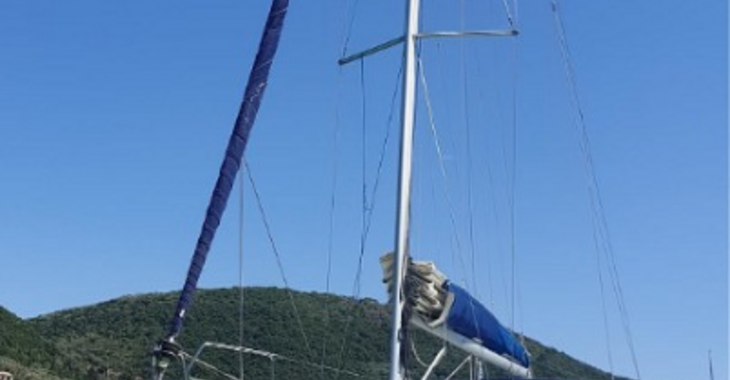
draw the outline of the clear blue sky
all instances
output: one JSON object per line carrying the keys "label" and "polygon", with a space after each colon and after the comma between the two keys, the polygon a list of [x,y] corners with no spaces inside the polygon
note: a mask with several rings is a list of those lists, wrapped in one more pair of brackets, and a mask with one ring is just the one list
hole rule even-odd
{"label": "clear blue sky", "polygon": [[[0,8],[0,303],[24,318],[131,294],[180,289],[259,36],[268,2],[258,1],[5,2]],[[707,350],[713,350],[716,379],[728,378],[728,306],[727,3],[722,1],[696,2],[669,0],[661,2],[565,2],[562,7],[606,212],[642,374],[645,380],[707,378]],[[503,125],[511,125],[511,75],[517,72],[519,104],[516,177],[517,329],[606,370],[608,366],[589,209],[571,108],[547,0],[519,2],[520,37],[518,64],[512,65],[512,43],[489,41],[483,55],[465,58],[470,72],[478,77],[468,88],[480,100],[470,108],[476,141],[487,141],[487,149],[475,148],[474,189],[489,200],[474,200],[478,248],[489,253],[477,260],[477,277],[458,265],[448,219],[440,186],[423,184],[439,176],[427,127],[421,128],[417,161],[432,170],[417,169],[414,184],[414,249],[421,258],[438,260],[457,280],[464,277],[509,325],[509,225],[506,180],[512,140]],[[334,161],[338,164],[332,292],[352,295],[360,228],[361,109],[360,66],[336,68],[347,17],[345,1],[294,1],[264,104],[247,155],[260,188],[291,285],[297,289],[324,291]],[[435,108],[460,228],[465,221],[465,167],[451,163],[464,156],[462,106],[463,80],[443,56],[460,52],[458,43],[424,47],[425,63]],[[397,72],[397,50],[365,63],[367,115],[367,182],[370,190]],[[393,146],[391,141],[366,253],[361,295],[384,300],[376,258],[392,245]],[[400,33],[403,7],[392,0],[359,1],[348,50],[365,48]],[[246,285],[282,285],[252,201],[245,203]],[[205,288],[237,284],[237,203],[234,198],[200,284]],[[608,293],[610,337],[615,370],[624,375],[634,375],[613,301]],[[501,1],[494,1],[468,14],[467,25],[503,26]],[[440,27],[435,15],[458,21],[457,2],[423,0],[427,26]],[[461,232],[460,248],[468,258],[467,234]],[[479,124],[494,128],[478,137]],[[339,132],[336,156],[333,151],[335,126]]]}

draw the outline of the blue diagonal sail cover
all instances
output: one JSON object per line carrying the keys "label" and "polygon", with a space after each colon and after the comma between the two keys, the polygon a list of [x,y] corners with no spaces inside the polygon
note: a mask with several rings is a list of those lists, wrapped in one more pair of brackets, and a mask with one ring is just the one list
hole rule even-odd
{"label": "blue diagonal sail cover", "polygon": [[289,0],[272,0],[269,13],[259,45],[256,57],[250,72],[244,95],[226,151],[225,156],[219,171],[219,176],[215,185],[190,265],[183,289],[178,300],[175,314],[171,323],[167,340],[172,341],[180,333],[187,309],[191,306],[193,295],[197,287],[197,283],[224,212],[237,173],[264,94],[269,74],[278,46],[284,21],[288,8]]}
{"label": "blue diagonal sail cover", "polygon": [[447,327],[454,332],[469,338],[479,340],[484,347],[498,354],[510,356],[524,367],[529,368],[529,357],[525,349],[517,340],[511,332],[501,325],[494,315],[464,289],[448,281],[443,286],[445,290],[453,294],[454,299],[446,320]]}

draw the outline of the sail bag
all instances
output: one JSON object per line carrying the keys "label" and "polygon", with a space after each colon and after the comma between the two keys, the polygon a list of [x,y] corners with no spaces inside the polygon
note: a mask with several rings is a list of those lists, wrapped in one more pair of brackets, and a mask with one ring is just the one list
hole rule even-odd
{"label": "sail bag", "polygon": [[[507,357],[525,368],[529,368],[530,360],[529,354],[511,331],[504,327],[490,311],[464,289],[450,282],[436,267],[434,263],[422,261],[413,261],[409,259],[405,282],[407,291],[406,299],[416,312],[412,314],[412,318],[421,318],[427,327],[434,328],[443,326],[455,333],[474,341],[496,354]],[[390,253],[383,256],[380,260],[383,271],[383,281],[388,289],[390,303],[393,299],[393,265],[394,255]]]}

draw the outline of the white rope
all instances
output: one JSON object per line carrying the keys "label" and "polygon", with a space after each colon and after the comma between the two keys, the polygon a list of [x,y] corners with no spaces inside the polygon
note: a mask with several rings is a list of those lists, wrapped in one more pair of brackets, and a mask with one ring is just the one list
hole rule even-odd
{"label": "white rope", "polygon": [[422,367],[426,368],[430,365],[424,361],[419,355],[417,351],[415,343],[413,339],[409,339],[411,344],[411,351],[413,355],[416,360]]}

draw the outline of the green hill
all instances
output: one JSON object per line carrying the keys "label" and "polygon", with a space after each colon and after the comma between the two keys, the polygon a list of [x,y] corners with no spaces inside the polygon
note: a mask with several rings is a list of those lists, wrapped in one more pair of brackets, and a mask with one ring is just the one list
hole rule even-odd
{"label": "green hill", "polygon": [[[249,288],[245,290],[243,307],[244,346],[282,354],[286,359],[277,360],[273,368],[268,358],[245,356],[243,363],[247,378],[268,379],[273,369],[277,379],[353,379],[352,375],[321,369],[320,365],[346,369],[360,374],[359,379],[383,379],[387,372],[388,316],[385,307],[370,299],[358,300],[329,294],[290,292],[275,288]],[[0,371],[15,362],[16,379],[32,378],[94,380],[110,379],[129,380],[149,377],[150,349],[164,334],[177,298],[177,292],[124,297],[92,306],[62,311],[24,321],[0,308]],[[189,314],[179,343],[191,354],[204,340],[234,344],[239,341],[239,289],[200,290]],[[536,377],[580,379],[609,379],[610,375],[527,338],[526,343],[532,355]],[[237,374],[240,363],[237,355],[229,352],[211,350],[201,357],[221,369]],[[419,357],[426,361],[441,347],[441,343],[414,330],[411,334]],[[464,355],[452,348],[436,378],[443,378],[464,359]],[[202,368],[193,375],[207,379],[222,378],[217,372]],[[20,368],[35,368],[36,377],[18,376]],[[415,356],[408,357],[415,376],[422,371]],[[489,371],[490,377],[499,376],[497,372]]]}
{"label": "green hill", "polygon": [[56,348],[52,342],[43,338],[37,329],[30,323],[21,319],[6,309],[0,306],[0,370],[8,371],[14,374],[17,379],[26,379],[31,380],[44,379],[55,380],[60,379],[59,375],[68,375],[80,372],[80,368],[75,366],[60,352]]}
{"label": "green hill", "polygon": [[0,307],[0,349],[0,356],[12,356],[19,361],[26,362],[35,362],[49,364],[52,358],[53,352],[53,346],[42,340],[40,335],[33,326],[18,317],[3,307]]}

